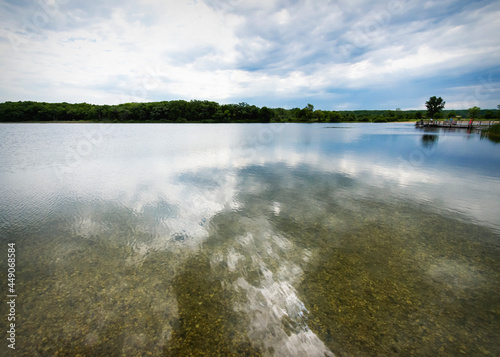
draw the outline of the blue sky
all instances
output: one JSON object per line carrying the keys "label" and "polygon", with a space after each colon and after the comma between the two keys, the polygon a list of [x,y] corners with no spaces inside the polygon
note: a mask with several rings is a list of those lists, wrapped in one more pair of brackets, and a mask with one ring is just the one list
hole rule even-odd
{"label": "blue sky", "polygon": [[446,109],[466,109],[475,105],[484,108],[496,108],[500,101],[500,2],[495,0],[422,0],[392,0],[384,1],[362,0],[122,0],[85,1],[69,0],[0,0],[0,101],[31,100],[53,102],[81,102],[104,104],[182,99],[214,100],[220,103],[246,102],[260,106],[293,108],[313,104],[317,109],[336,110],[377,109],[422,109],[430,96],[441,96],[446,102]]}

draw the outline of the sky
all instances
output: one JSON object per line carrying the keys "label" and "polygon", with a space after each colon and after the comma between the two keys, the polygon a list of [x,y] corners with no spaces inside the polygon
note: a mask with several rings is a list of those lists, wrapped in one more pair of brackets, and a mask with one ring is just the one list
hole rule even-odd
{"label": "sky", "polygon": [[425,101],[432,96],[442,97],[446,102],[445,109],[466,109],[476,105],[485,109],[496,109],[500,102],[500,2],[496,0],[335,0],[108,0],[92,1],[70,0],[0,0],[0,102],[31,100],[35,101],[104,104],[174,100],[211,100],[222,104],[246,102],[261,107],[303,108],[309,103],[322,110],[397,109],[425,109]]}

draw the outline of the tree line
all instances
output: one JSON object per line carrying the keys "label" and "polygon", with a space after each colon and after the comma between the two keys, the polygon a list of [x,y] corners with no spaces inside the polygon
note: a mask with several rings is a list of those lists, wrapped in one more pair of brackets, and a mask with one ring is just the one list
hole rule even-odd
{"label": "tree line", "polygon": [[[252,123],[287,122],[385,122],[403,121],[426,118],[429,114],[424,110],[365,110],[341,111],[315,110],[313,105],[308,104],[303,108],[295,108],[291,109],[260,107],[243,102],[238,104],[220,104],[216,102],[195,100],[188,101],[182,100],[141,103],[130,103],[115,105],[98,105],[83,103],[74,104],[66,103],[50,103],[29,101],[9,102],[0,103],[0,122],[77,122],[81,121],[96,122],[149,123]],[[468,114],[467,110],[444,110],[434,114],[434,119],[461,116],[465,118]],[[477,114],[477,118],[493,119],[499,116],[499,110],[480,110]]]}

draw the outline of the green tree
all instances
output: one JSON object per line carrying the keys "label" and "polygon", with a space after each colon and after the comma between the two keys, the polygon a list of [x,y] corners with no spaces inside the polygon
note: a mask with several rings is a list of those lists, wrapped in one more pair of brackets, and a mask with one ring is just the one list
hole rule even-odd
{"label": "green tree", "polygon": [[441,111],[444,107],[445,103],[441,97],[438,98],[435,96],[431,97],[430,96],[429,102],[428,100],[425,104],[427,108],[427,113],[429,117],[433,119],[435,115]]}
{"label": "green tree", "polygon": [[468,114],[470,119],[474,120],[478,117],[480,110],[480,108],[476,106],[473,107],[468,109]]}
{"label": "green tree", "polygon": [[316,110],[315,112],[314,110],[313,116],[316,121],[321,122],[325,121],[326,115],[322,110]]}
{"label": "green tree", "polygon": [[489,110],[485,113],[484,118],[489,120],[494,119],[494,115],[493,111]]}
{"label": "green tree", "polygon": [[402,120],[403,118],[403,114],[401,108],[396,108],[395,113],[395,117],[397,121]]}
{"label": "green tree", "polygon": [[272,110],[274,111],[274,113],[275,121],[280,122],[286,122],[290,120],[291,118],[291,113],[290,111],[283,108],[276,108]]}
{"label": "green tree", "polygon": [[274,115],[273,111],[268,108],[264,106],[259,111],[258,116],[259,122],[265,123],[269,123],[273,117]]}
{"label": "green tree", "polygon": [[335,111],[331,111],[330,113],[329,111],[328,120],[331,122],[339,122],[341,121],[341,117],[340,113]]}
{"label": "green tree", "polygon": [[457,116],[456,112],[454,111],[450,111],[452,112],[449,112],[447,116],[449,119],[454,118]]}
{"label": "green tree", "polygon": [[307,106],[300,110],[299,111],[298,116],[299,120],[304,121],[311,121],[313,118],[314,106],[311,104],[307,104]]}

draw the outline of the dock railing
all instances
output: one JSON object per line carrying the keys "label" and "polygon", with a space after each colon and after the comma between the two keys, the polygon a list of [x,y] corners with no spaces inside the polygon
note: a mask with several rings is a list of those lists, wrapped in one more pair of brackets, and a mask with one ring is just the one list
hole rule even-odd
{"label": "dock railing", "polygon": [[416,127],[425,127],[448,128],[452,128],[471,129],[480,130],[490,128],[492,125],[500,123],[500,121],[496,120],[474,120],[474,121],[459,119],[461,120],[438,120],[424,119],[416,122]]}

